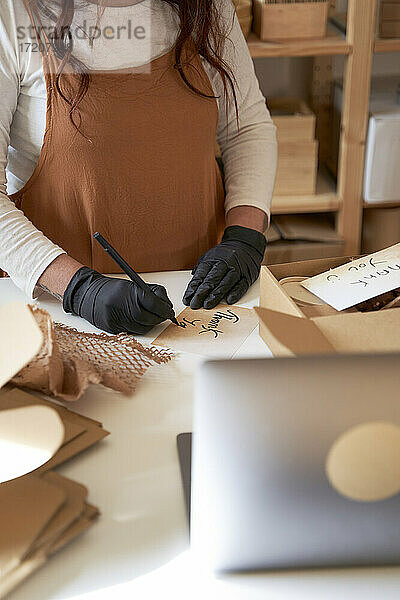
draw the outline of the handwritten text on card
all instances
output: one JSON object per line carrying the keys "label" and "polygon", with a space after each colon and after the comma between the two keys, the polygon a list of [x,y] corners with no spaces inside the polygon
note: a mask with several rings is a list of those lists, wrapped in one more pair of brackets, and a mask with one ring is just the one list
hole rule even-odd
{"label": "handwritten text on card", "polygon": [[337,310],[343,310],[361,302],[400,287],[400,243],[389,248],[378,252],[361,259],[356,260],[306,280],[301,284],[307,289]]}
{"label": "handwritten text on card", "polygon": [[234,354],[258,324],[258,318],[253,310],[235,306],[221,305],[212,311],[203,309],[195,310],[186,307],[177,318],[180,328],[173,324],[169,325],[154,341],[154,345],[167,346],[174,349],[212,357],[229,358]]}

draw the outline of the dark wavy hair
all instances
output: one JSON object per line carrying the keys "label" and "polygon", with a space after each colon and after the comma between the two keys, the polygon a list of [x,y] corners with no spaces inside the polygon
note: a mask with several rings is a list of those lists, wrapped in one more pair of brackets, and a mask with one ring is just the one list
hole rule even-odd
{"label": "dark wavy hair", "polygon": [[[222,79],[225,99],[225,108],[229,101],[229,90],[232,95],[238,122],[238,109],[235,88],[235,76],[230,67],[222,57],[224,44],[227,39],[227,34],[224,30],[217,5],[221,4],[220,0],[163,0],[175,10],[179,17],[180,27],[175,46],[175,66],[186,86],[196,93],[207,98],[213,98],[195,87],[186,76],[181,59],[184,46],[191,38],[194,42],[195,48],[199,55],[217,71]],[[85,0],[32,0],[36,6],[38,14],[47,17],[53,25],[50,40],[60,63],[56,78],[57,91],[68,104],[71,121],[77,127],[74,117],[79,104],[86,94],[90,84],[90,74],[84,64],[73,55],[73,39],[71,33],[71,26],[78,1],[82,5],[86,4]],[[79,84],[70,97],[63,91],[61,83],[61,76],[67,64],[79,75]],[[105,5],[99,0],[98,16],[100,20]]]}

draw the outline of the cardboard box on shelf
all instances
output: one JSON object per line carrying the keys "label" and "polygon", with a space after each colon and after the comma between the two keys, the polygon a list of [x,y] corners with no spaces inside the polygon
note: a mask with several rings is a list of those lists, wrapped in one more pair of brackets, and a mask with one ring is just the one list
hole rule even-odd
{"label": "cardboard box on shelf", "polygon": [[330,307],[322,306],[299,307],[278,282],[286,277],[311,277],[350,261],[355,257],[342,257],[275,265],[270,267],[262,266],[260,281],[260,307],[255,309],[260,319],[260,335],[275,356],[292,356],[310,354],[381,352],[400,352],[400,338],[398,334],[400,327],[400,310],[396,308],[374,312],[362,313],[352,309],[340,312]]}
{"label": "cardboard box on shelf", "polygon": [[278,162],[275,182],[274,195],[303,195],[315,194],[318,162],[318,143],[315,139],[316,116],[305,102],[298,98],[290,97],[286,98],[271,98],[267,101],[272,118],[277,129],[278,151]]}
{"label": "cardboard box on shelf", "polygon": [[379,34],[381,38],[396,38],[400,37],[400,4],[399,0],[381,0],[379,26]]}
{"label": "cardboard box on shelf", "polygon": [[400,20],[396,21],[388,21],[381,23],[380,28],[380,38],[400,38]]}
{"label": "cardboard box on shelf", "polygon": [[315,139],[316,121],[316,116],[304,100],[293,97],[273,97],[268,99],[267,104],[277,130],[276,131],[278,144],[283,142],[304,141],[312,141]]}
{"label": "cardboard box on shelf", "polygon": [[293,40],[321,38],[325,37],[326,32],[329,4],[329,0],[321,0],[306,2],[288,2],[272,3],[261,0],[254,0],[253,4],[254,22],[254,31],[259,37],[261,41],[268,41],[275,42]]}
{"label": "cardboard box on shelf", "polygon": [[380,15],[381,17],[381,21],[396,21],[396,20],[400,21],[400,0],[381,0],[381,11]]}
{"label": "cardboard box on shelf", "polygon": [[288,142],[279,144],[278,149],[278,160],[274,191],[274,195],[302,195],[315,194],[317,177],[318,155],[318,141],[297,141],[295,142]]}

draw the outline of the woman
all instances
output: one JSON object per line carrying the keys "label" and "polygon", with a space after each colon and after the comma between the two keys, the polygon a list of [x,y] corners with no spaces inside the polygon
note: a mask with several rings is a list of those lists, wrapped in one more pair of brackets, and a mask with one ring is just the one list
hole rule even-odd
{"label": "woman", "polygon": [[[41,287],[61,300],[66,311],[82,316],[101,329],[114,333],[125,331],[141,334],[174,314],[165,289],[154,284],[146,294],[132,282],[99,274],[115,272],[115,266],[93,239],[93,233],[99,230],[137,271],[145,272],[194,268],[182,301],[193,308],[213,308],[221,301],[236,303],[257,278],[265,249],[265,236],[276,166],[275,128],[269,116],[231,0],[1,0],[0,15],[0,266],[31,299]],[[225,191],[214,155],[216,138],[220,144],[225,174]]]}

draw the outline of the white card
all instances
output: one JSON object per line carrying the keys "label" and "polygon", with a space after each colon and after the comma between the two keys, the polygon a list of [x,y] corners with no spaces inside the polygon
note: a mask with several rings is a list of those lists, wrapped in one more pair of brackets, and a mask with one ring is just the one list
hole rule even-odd
{"label": "white card", "polygon": [[178,350],[218,358],[230,358],[237,351],[244,341],[258,325],[258,318],[255,312],[251,309],[234,306],[220,305],[213,310],[185,308],[177,317],[180,327],[171,324],[154,340],[152,344],[169,347]]}
{"label": "white card", "polygon": [[400,287],[400,243],[391,247],[345,264],[304,281],[301,285],[337,310],[343,310],[364,301]]}
{"label": "white card", "polygon": [[23,303],[19,302],[13,302],[0,307],[0,388],[16,375],[22,368],[32,360],[39,351],[43,342],[43,335],[29,307]]}
{"label": "white card", "polygon": [[0,411],[0,483],[22,476],[38,468],[49,460],[61,446],[64,438],[64,425],[56,410],[47,406],[33,405]]}

